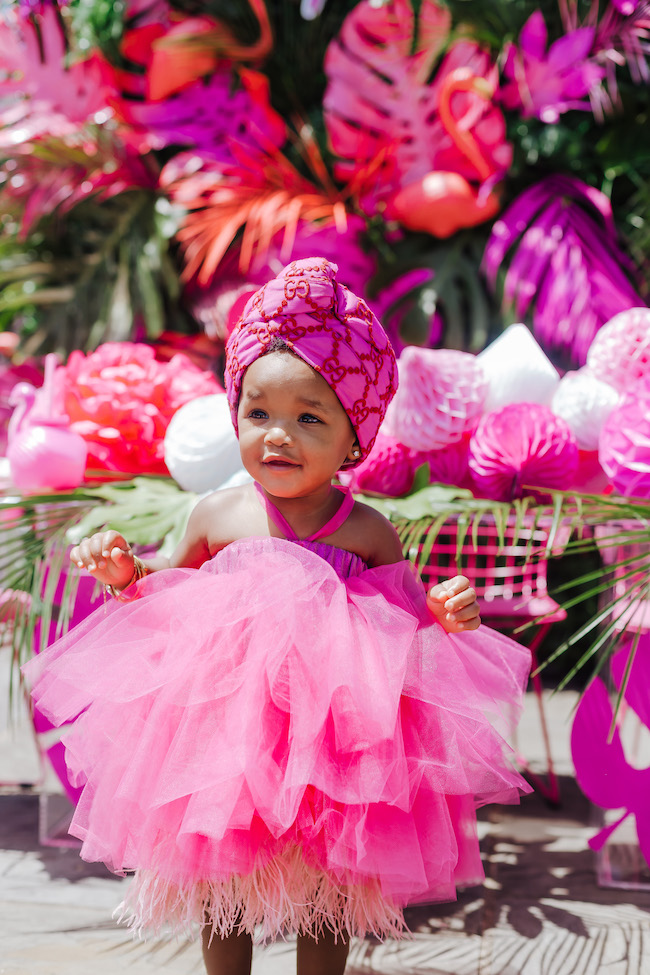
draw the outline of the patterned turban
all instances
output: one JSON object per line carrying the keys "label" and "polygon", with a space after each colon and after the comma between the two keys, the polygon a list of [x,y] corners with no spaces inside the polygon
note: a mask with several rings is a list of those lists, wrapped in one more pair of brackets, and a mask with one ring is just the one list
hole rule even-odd
{"label": "patterned turban", "polygon": [[237,431],[237,409],[245,369],[264,352],[275,337],[281,338],[290,349],[323,377],[338,397],[354,428],[361,449],[360,463],[370,451],[389,403],[397,389],[397,372],[394,351],[380,323],[365,302],[336,281],[338,267],[323,258],[316,257],[291,263],[252,296],[227,344],[225,382],[233,423]]}

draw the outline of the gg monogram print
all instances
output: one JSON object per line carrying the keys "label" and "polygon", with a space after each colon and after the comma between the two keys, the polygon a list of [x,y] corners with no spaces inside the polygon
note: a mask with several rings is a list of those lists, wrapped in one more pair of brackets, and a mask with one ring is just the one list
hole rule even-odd
{"label": "gg monogram print", "polygon": [[265,351],[275,336],[279,337],[303,360],[320,373],[336,394],[349,417],[358,439],[360,448],[359,464],[372,447],[389,403],[398,387],[395,355],[383,328],[364,300],[356,296],[337,281],[338,267],[321,257],[292,262],[280,274],[257,291],[249,301],[226,349],[226,386],[233,422],[237,430],[237,408],[243,375],[247,367]]}

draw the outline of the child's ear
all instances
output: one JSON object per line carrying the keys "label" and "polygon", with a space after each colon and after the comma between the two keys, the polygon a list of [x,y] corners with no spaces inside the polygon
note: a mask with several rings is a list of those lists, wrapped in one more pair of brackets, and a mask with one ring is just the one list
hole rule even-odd
{"label": "child's ear", "polygon": [[359,460],[361,453],[360,447],[358,441],[355,441],[347,455],[342,469],[351,465],[356,464]]}

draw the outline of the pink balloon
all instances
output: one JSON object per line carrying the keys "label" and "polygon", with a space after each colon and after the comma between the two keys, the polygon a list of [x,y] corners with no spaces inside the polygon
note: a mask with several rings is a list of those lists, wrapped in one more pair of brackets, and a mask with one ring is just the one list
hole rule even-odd
{"label": "pink balloon", "polygon": [[628,497],[650,497],[650,374],[625,394],[605,423],[601,431],[599,445],[599,459],[603,470],[619,493]]}
{"label": "pink balloon", "polygon": [[481,496],[497,500],[510,500],[531,492],[530,488],[563,489],[569,487],[578,465],[578,448],[575,438],[566,422],[553,414],[549,407],[535,403],[515,403],[483,416],[470,440],[469,455],[469,467],[473,483]]}

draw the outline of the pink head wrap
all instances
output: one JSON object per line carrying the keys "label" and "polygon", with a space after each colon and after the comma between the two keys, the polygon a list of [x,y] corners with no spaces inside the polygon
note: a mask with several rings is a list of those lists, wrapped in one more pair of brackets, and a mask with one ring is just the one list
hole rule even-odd
{"label": "pink head wrap", "polygon": [[373,444],[389,403],[397,389],[397,372],[394,352],[380,323],[365,302],[336,281],[337,266],[322,258],[316,257],[291,263],[253,295],[244,308],[243,314],[226,347],[225,385],[234,426],[237,431],[237,409],[244,372],[264,352],[275,336],[283,339],[292,351],[323,376],[342,404],[356,433],[361,452],[358,463],[366,457]]}

